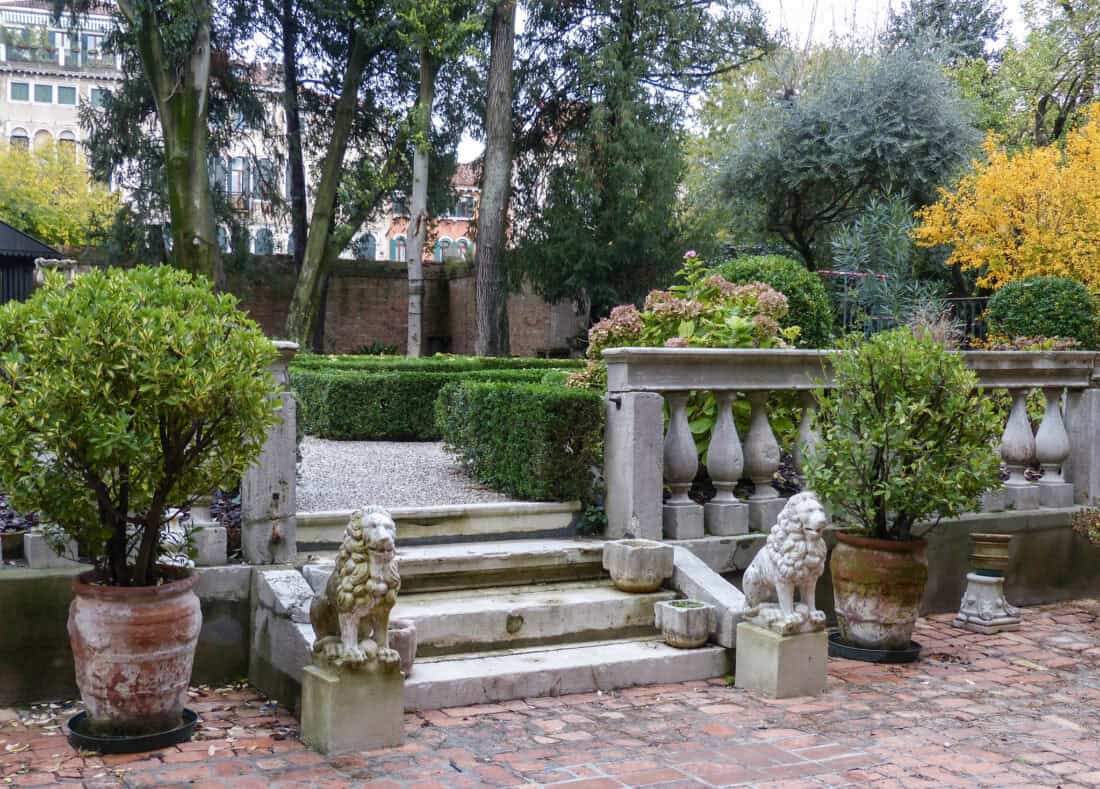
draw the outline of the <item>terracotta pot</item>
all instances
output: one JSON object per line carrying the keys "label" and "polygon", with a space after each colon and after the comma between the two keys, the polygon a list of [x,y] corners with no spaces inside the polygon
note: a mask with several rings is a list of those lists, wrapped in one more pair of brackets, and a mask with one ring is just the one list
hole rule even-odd
{"label": "terracotta pot", "polygon": [[94,584],[95,572],[84,573],[73,580],[74,598],[70,606],[68,628],[76,669],[76,680],[89,715],[90,733],[123,735],[146,734],[170,730],[180,725],[202,620],[199,599],[192,590],[197,576],[186,576],[158,586],[138,587],[115,587]]}
{"label": "terracotta pot", "polygon": [[830,565],[834,594],[834,603],[841,639],[848,644],[864,648],[881,649],[904,649],[909,647],[927,579],[926,543],[922,540],[904,541],[882,540],[837,533],[838,543],[832,554]]}

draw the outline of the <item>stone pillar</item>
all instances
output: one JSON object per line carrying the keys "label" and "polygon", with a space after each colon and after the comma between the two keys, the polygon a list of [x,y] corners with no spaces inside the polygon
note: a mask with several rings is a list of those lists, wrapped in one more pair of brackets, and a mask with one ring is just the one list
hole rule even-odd
{"label": "stone pillar", "polygon": [[771,483],[780,465],[781,456],[779,444],[770,426],[767,410],[768,391],[756,391],[748,395],[751,405],[750,426],[745,444],[745,471],[756,487],[748,502],[750,528],[755,531],[766,532],[770,531],[785,503]]}
{"label": "stone pillar", "polygon": [[269,369],[282,391],[276,396],[280,402],[278,413],[280,421],[270,428],[266,442],[259,458],[246,472],[241,486],[242,528],[242,552],[247,563],[257,565],[293,562],[296,554],[296,401],[289,390],[288,365],[298,349],[297,343],[275,341],[279,356]]}
{"label": "stone pillar", "polygon": [[707,470],[717,491],[713,499],[704,505],[704,520],[706,532],[713,535],[726,536],[748,533],[748,506],[737,499],[733,491],[744,469],[743,451],[732,415],[733,391],[715,391],[714,395],[716,402],[716,422],[712,434],[706,460]]}
{"label": "stone pillar", "polygon": [[1100,505],[1100,387],[1081,390],[1071,390],[1067,396],[1066,426],[1070,439],[1070,453],[1063,469],[1065,478],[1074,485],[1075,504],[1090,506]]}
{"label": "stone pillar", "polygon": [[662,539],[663,397],[654,393],[622,393],[608,395],[605,441],[604,477],[606,489],[607,539],[630,537],[658,540]]}
{"label": "stone pillar", "polygon": [[698,471],[698,455],[686,412],[689,392],[674,392],[667,395],[670,412],[669,424],[663,447],[664,480],[671,492],[670,499],[663,505],[663,534],[666,539],[700,539],[704,535],[703,506],[693,503],[688,494]]}
{"label": "stone pillar", "polygon": [[1044,416],[1035,437],[1036,445],[1036,457],[1044,473],[1039,482],[1040,506],[1049,508],[1068,507],[1072,506],[1074,501],[1073,486],[1067,483],[1063,476],[1062,467],[1070,452],[1069,438],[1063,422],[1061,406],[1062,388],[1044,388],[1046,406]]}

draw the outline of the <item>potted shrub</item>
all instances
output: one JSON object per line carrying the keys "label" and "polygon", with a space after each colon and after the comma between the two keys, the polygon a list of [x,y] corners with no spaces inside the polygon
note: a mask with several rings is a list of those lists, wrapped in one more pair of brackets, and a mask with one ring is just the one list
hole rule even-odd
{"label": "potted shrub", "polygon": [[841,642],[867,649],[907,650],[928,574],[923,535],[929,527],[974,507],[982,493],[1000,484],[997,447],[1000,427],[992,402],[981,394],[975,374],[966,368],[961,357],[936,342],[930,334],[905,328],[876,334],[866,342],[859,337],[846,340],[834,356],[834,389],[818,393],[820,441],[807,460],[808,486],[826,502],[840,531],[830,564]]}
{"label": "potted shrub", "polygon": [[88,711],[89,733],[126,736],[165,731],[179,726],[202,616],[189,571],[157,563],[162,532],[171,513],[225,483],[235,482],[258,455],[274,417],[274,381],[265,369],[274,356],[273,344],[237,308],[234,296],[214,293],[206,282],[173,268],[94,271],[67,283],[53,273],[26,303],[10,303],[0,310],[0,483],[17,509],[36,511],[94,558],[94,568],[74,579],[69,625],[78,685]]}

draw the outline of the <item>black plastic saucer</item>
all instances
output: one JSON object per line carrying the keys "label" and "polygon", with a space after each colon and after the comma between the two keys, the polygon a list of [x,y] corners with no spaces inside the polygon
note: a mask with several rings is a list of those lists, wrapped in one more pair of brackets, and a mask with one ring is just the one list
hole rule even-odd
{"label": "black plastic saucer", "polygon": [[828,653],[832,656],[867,662],[897,664],[914,662],[919,659],[922,647],[919,643],[911,640],[908,648],[898,650],[876,649],[864,648],[848,644],[842,641],[839,632],[831,632],[828,637],[829,646]]}
{"label": "black plastic saucer", "polygon": [[188,708],[183,710],[181,725],[170,730],[146,735],[130,736],[93,735],[82,731],[88,718],[87,712],[80,712],[68,721],[69,741],[74,748],[106,754],[122,754],[146,752],[189,741],[192,737],[198,718],[197,714]]}

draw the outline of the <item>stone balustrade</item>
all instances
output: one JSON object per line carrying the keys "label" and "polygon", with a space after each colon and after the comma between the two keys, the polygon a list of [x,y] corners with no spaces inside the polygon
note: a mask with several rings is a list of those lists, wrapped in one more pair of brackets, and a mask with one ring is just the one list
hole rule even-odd
{"label": "stone balustrade", "polygon": [[[806,449],[816,442],[814,390],[832,383],[831,352],[807,350],[616,348],[603,351],[608,370],[605,476],[608,538],[695,539],[707,534],[725,536],[770,529],[785,501],[772,484],[783,452],[770,423],[769,394],[795,391],[801,409],[797,443],[789,449],[799,474]],[[1028,510],[1100,503],[1100,355],[1093,352],[980,352],[961,354],[986,391],[1007,390],[1013,401],[999,450],[1010,476],[1002,488],[984,497],[983,510]],[[691,392],[713,392],[718,410],[705,462],[717,494],[703,507],[687,496],[698,469],[698,457],[687,410]],[[1043,391],[1046,410],[1034,435],[1027,414],[1027,397],[1034,389]],[[749,427],[744,437],[739,436],[730,407],[737,397],[750,404]],[[743,477],[754,482],[754,493],[744,502],[733,491]],[[1038,465],[1043,474],[1037,481],[1030,480],[1024,471]]]}

